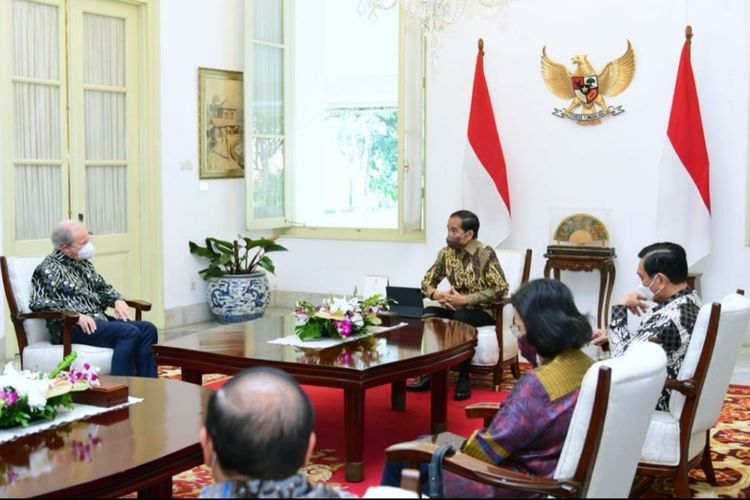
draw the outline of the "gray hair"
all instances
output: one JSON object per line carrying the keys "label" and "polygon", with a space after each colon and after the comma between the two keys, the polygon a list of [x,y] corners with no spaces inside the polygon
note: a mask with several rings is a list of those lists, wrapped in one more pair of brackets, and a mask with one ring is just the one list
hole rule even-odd
{"label": "gray hair", "polygon": [[74,220],[63,220],[54,226],[51,236],[51,240],[54,248],[58,250],[64,245],[71,245],[74,240],[74,231],[82,225]]}

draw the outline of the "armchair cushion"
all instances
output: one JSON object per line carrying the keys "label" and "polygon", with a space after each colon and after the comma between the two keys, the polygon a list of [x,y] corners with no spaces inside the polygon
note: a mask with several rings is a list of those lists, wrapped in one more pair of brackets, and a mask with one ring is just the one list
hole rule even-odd
{"label": "armchair cushion", "polygon": [[[493,366],[497,364],[499,360],[499,353],[495,326],[486,326],[477,328],[478,334],[477,345],[475,349],[475,354],[470,364],[481,366]],[[504,361],[512,358],[519,353],[517,339],[510,333],[509,329],[503,328],[503,353]]]}
{"label": "armchair cushion", "polygon": [[[680,454],[679,455],[680,422],[670,412],[660,411],[654,411],[641,454],[641,461],[654,464],[675,466],[679,464]],[[692,433],[689,441],[688,454],[690,460],[701,452],[705,443],[705,432]]]}
{"label": "armchair cushion", "polygon": [[[30,344],[24,349],[22,362],[24,369],[38,370],[44,372],[49,372],[53,370],[63,358],[63,345],[52,345],[49,340],[44,341],[38,341]],[[81,344],[72,344],[72,348],[78,355],[72,366],[79,369],[84,363],[89,363],[100,368],[100,374],[104,375],[111,373],[112,349]]]}
{"label": "armchair cushion", "polygon": [[[10,282],[19,312],[30,312],[29,305],[31,297],[31,277],[35,269],[42,261],[43,257],[10,257],[8,260],[8,269]],[[41,319],[28,319],[24,321],[24,327],[29,345],[39,341],[50,341],[50,336],[45,320]]]}

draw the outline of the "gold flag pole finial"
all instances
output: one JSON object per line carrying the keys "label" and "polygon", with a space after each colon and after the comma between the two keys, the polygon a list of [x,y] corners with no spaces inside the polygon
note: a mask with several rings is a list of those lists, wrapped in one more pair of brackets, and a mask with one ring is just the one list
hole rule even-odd
{"label": "gold flag pole finial", "polygon": [[690,43],[693,36],[692,26],[691,25],[687,25],[685,30],[685,34],[687,42]]}
{"label": "gold flag pole finial", "polygon": [[478,41],[478,48],[483,57],[484,54],[484,42],[482,38],[481,37]]}

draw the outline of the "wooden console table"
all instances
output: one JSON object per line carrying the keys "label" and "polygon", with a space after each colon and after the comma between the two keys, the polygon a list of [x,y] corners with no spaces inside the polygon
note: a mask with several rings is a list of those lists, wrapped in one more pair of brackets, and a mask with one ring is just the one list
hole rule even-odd
{"label": "wooden console table", "polygon": [[550,278],[550,272],[554,270],[554,278],[560,280],[561,270],[591,272],[598,269],[600,273],[600,280],[597,315],[597,328],[604,328],[608,323],[608,315],[613,287],[616,274],[614,262],[616,255],[573,255],[560,255],[545,253],[546,262],[544,272],[546,278]]}

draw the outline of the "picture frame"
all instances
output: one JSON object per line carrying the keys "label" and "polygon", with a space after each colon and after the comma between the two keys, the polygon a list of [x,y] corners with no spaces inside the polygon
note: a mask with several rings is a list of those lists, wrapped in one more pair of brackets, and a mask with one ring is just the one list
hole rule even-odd
{"label": "picture frame", "polygon": [[231,178],[244,176],[244,117],[243,72],[198,67],[198,76],[199,160],[199,179]]}

